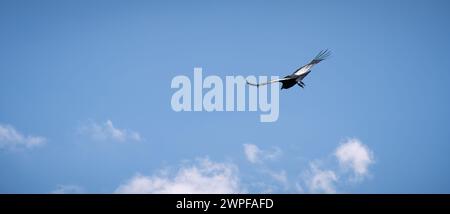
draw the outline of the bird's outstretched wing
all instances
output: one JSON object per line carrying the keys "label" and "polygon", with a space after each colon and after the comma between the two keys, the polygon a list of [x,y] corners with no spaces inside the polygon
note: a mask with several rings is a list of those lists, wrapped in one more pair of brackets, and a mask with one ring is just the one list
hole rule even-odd
{"label": "bird's outstretched wing", "polygon": [[310,71],[313,66],[324,60],[328,57],[330,56],[331,52],[328,50],[323,50],[318,54],[317,54],[315,58],[309,63],[297,69],[293,74],[299,76],[306,73]]}
{"label": "bird's outstretched wing", "polygon": [[290,79],[290,78],[285,77],[285,78],[276,79],[261,83],[250,83],[248,80],[246,81],[248,85],[255,86],[259,87],[260,86],[274,83],[279,82]]}

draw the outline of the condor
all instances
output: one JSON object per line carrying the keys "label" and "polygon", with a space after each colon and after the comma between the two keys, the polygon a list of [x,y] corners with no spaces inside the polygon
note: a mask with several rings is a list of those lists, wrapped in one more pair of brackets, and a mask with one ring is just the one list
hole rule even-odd
{"label": "condor", "polygon": [[310,73],[313,66],[324,60],[328,57],[330,56],[330,51],[326,50],[324,50],[317,54],[315,58],[310,62],[308,64],[304,65],[296,70],[290,75],[288,75],[283,78],[277,79],[262,83],[251,83],[247,81],[247,84],[258,87],[262,85],[273,84],[271,83],[281,82],[282,84],[281,90],[284,89],[288,89],[292,87],[297,84],[299,86],[303,88],[304,88],[305,85],[302,80]]}

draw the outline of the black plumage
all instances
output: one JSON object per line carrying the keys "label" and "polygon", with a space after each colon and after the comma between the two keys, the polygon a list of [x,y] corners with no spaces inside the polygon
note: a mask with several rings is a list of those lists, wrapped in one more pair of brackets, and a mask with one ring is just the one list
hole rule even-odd
{"label": "black plumage", "polygon": [[288,75],[283,78],[277,79],[262,83],[251,83],[247,81],[247,84],[254,86],[258,86],[265,85],[277,82],[280,82],[282,85],[281,89],[288,89],[292,87],[297,84],[299,86],[303,88],[304,88],[305,85],[302,80],[310,73],[313,66],[319,63],[329,57],[331,53],[327,50],[323,50],[325,51],[322,51],[318,54],[316,56],[312,61],[307,64],[302,66],[294,71],[291,75]]}

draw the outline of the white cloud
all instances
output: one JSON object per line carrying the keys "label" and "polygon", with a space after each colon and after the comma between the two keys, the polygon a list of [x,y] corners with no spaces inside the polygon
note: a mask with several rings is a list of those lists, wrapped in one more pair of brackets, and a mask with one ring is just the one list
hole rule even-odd
{"label": "white cloud", "polygon": [[21,133],[14,128],[13,126],[9,125],[4,125],[0,124],[0,148],[9,148],[13,149],[20,148],[31,148],[35,147],[40,146],[46,143],[46,138],[38,136],[26,136]]}
{"label": "white cloud", "polygon": [[244,150],[247,160],[251,162],[251,163],[255,163],[259,161],[259,156],[261,152],[261,151],[256,145],[252,144],[244,144]]}
{"label": "white cloud", "polygon": [[[341,144],[335,150],[334,154],[341,167],[352,170],[350,171],[354,176],[353,178],[348,176],[349,170],[340,171],[338,170],[324,170],[319,167],[319,163],[323,164],[322,159],[315,162],[310,162],[310,168],[303,173],[303,181],[307,190],[311,193],[336,193],[336,186],[343,187],[345,179],[339,179],[342,178],[347,178],[351,181],[361,181],[361,179],[369,173],[368,166],[374,163],[373,153],[366,145],[362,144],[360,140],[352,138]],[[297,182],[295,186],[302,190],[301,183]]]}
{"label": "white cloud", "polygon": [[368,168],[374,161],[373,154],[371,150],[365,145],[361,143],[361,141],[355,138],[351,138],[353,139],[349,139],[338,147],[335,152],[335,155],[340,165],[345,168],[352,170],[356,176],[360,178],[368,174]]}
{"label": "white cloud", "polygon": [[281,183],[286,186],[288,185],[288,181],[287,174],[285,170],[282,170],[278,171],[267,171],[267,172],[269,175],[270,176],[275,180]]}
{"label": "white cloud", "polygon": [[90,136],[93,140],[102,141],[109,140],[121,142],[130,141],[141,141],[141,137],[139,133],[131,130],[123,129],[116,128],[113,124],[111,120],[107,120],[106,122],[100,124],[93,122],[80,128],[80,133]]}
{"label": "white cloud", "polygon": [[[306,173],[306,177],[305,182],[308,188],[311,193],[336,193],[336,189],[335,185],[338,180],[338,178],[334,171],[330,170],[321,170],[316,164],[312,163],[310,163],[310,168],[308,172]],[[300,186],[297,188],[301,188]]]}
{"label": "white cloud", "polygon": [[[253,144],[243,144],[244,149],[244,153],[248,161],[253,164],[257,164],[258,172],[266,174],[271,178],[280,184],[285,188],[283,189],[288,189],[289,185],[287,174],[286,170],[274,170],[269,167],[264,161],[269,160],[274,160],[281,156],[282,152],[278,147],[274,147],[270,149],[266,150],[262,150],[257,146]],[[279,186],[277,185],[269,185],[264,183],[260,183],[260,187],[264,187],[263,193],[269,193]]]}
{"label": "white cloud", "polygon": [[243,144],[244,148],[244,152],[248,161],[252,163],[261,163],[265,160],[274,160],[278,158],[281,154],[281,149],[275,147],[269,150],[262,150],[257,146],[254,144]]}
{"label": "white cloud", "polygon": [[215,194],[240,193],[243,192],[240,188],[239,179],[237,175],[237,167],[232,164],[211,162],[209,159],[199,159],[195,164],[188,166],[181,167],[174,176],[164,175],[155,175],[151,176],[137,175],[118,187],[115,192],[118,193],[149,193],[172,194],[182,194],[186,193],[191,194],[202,194],[206,193]]}
{"label": "white cloud", "polygon": [[294,187],[295,192],[300,193],[305,193],[305,192],[302,186],[299,182],[295,182]]}
{"label": "white cloud", "polygon": [[[341,144],[336,148],[332,159],[317,159],[309,163],[309,166],[301,172],[301,179],[293,181],[288,179],[288,174],[285,169],[273,170],[264,161],[277,159],[281,155],[282,151],[278,148],[263,150],[253,144],[243,144],[244,152],[247,159],[250,163],[256,164],[257,169],[256,180],[250,181],[244,177],[243,179],[238,177],[237,166],[233,164],[212,162],[208,159],[200,159],[190,164],[184,165],[172,173],[167,172],[150,175],[150,176],[138,174],[119,186],[114,192],[119,193],[234,193],[241,193],[246,192],[242,186],[251,187],[252,191],[257,192],[262,191],[268,193],[283,191],[291,192],[310,193],[336,193],[338,190],[345,189],[346,181],[349,177],[348,174],[354,174],[360,177],[368,174],[368,166],[374,162],[372,153],[369,148],[356,139],[351,139]],[[342,166],[351,170],[340,170],[336,169],[336,160]],[[264,179],[262,175],[267,175],[274,181]]]}
{"label": "white cloud", "polygon": [[84,193],[84,191],[82,187],[75,185],[58,185],[56,189],[51,192],[51,194],[79,194]]}

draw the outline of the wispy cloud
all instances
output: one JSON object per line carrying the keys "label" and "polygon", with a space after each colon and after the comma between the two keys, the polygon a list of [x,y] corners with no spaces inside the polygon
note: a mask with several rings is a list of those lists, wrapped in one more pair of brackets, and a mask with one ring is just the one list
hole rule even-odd
{"label": "wispy cloud", "polygon": [[266,173],[272,178],[278,182],[282,184],[286,187],[288,186],[288,181],[287,172],[284,170],[275,171],[273,170],[267,170]]}
{"label": "wispy cloud", "polygon": [[369,165],[374,163],[373,153],[366,145],[362,144],[360,140],[355,138],[349,139],[338,147],[335,152],[335,155],[338,161],[341,166],[347,169],[351,169],[356,177],[357,178],[361,178],[369,173],[368,169]]}
{"label": "wispy cloud", "polygon": [[51,192],[51,194],[80,194],[84,193],[84,189],[82,187],[75,185],[58,185],[56,189]]}
{"label": "wispy cloud", "polygon": [[282,188],[285,190],[289,190],[289,183],[287,173],[285,169],[277,170],[273,169],[268,165],[267,160],[272,160],[270,161],[276,160],[280,158],[282,154],[282,150],[277,147],[273,147],[270,149],[264,150],[260,149],[257,145],[253,144],[243,144],[244,153],[247,160],[251,163],[256,167],[256,173],[260,173],[268,176],[277,183],[270,183],[272,182],[267,183],[263,182],[258,183],[259,186],[263,188],[262,192],[265,193],[271,192],[280,187],[280,183]]}
{"label": "wispy cloud", "polygon": [[173,194],[187,193],[192,194],[200,194],[207,193],[216,194],[237,193],[241,193],[239,178],[237,174],[237,168],[234,164],[213,162],[206,158],[198,159],[195,164],[181,167],[173,176],[165,174],[159,175],[146,176],[138,174],[125,183],[121,185],[116,189],[115,193],[150,193]]}
{"label": "wispy cloud", "polygon": [[282,153],[281,149],[274,147],[270,149],[266,150],[261,150],[257,145],[253,144],[243,144],[244,150],[245,155],[248,161],[252,163],[261,163],[266,160],[274,160],[278,158]]}
{"label": "wispy cloud", "polygon": [[[311,160],[306,168],[294,173],[300,175],[299,179],[289,179],[289,173],[284,169],[273,169],[267,160],[279,160],[282,153],[282,149],[275,147],[271,149],[263,150],[254,144],[244,144],[243,148],[246,159],[254,166],[254,170],[256,180],[252,178],[250,182],[246,177],[240,177],[238,165],[229,163],[218,162],[214,162],[206,158],[200,159],[184,164],[174,171],[166,170],[162,170],[158,173],[150,175],[137,174],[116,188],[115,193],[165,193],[169,194],[186,193],[196,194],[209,193],[246,193],[246,187],[250,187],[255,192],[263,192],[267,193],[278,192],[319,193],[336,193],[344,190],[348,180],[355,174],[359,176],[367,175],[369,172],[368,166],[373,163],[373,158],[372,151],[358,139],[350,139],[345,142],[337,146],[332,154],[332,159],[322,158]],[[337,163],[341,166],[352,170],[339,170]],[[270,178],[268,181],[264,177]]]}
{"label": "wispy cloud", "polygon": [[336,193],[336,182],[338,181],[338,177],[334,171],[330,170],[323,170],[318,167],[315,163],[310,163],[310,168],[305,174],[305,182],[307,186],[310,193]]}
{"label": "wispy cloud", "polygon": [[47,142],[46,138],[38,136],[25,135],[16,130],[13,126],[6,124],[7,125],[0,124],[0,148],[14,149],[25,148],[27,149],[32,148],[43,145]]}
{"label": "wispy cloud", "polygon": [[108,120],[103,123],[90,122],[89,124],[84,125],[79,128],[80,133],[88,136],[92,139],[98,141],[104,141],[108,140],[120,142],[131,141],[140,141],[142,140],[141,136],[138,132],[130,130],[125,129],[121,129],[114,126],[112,120]]}

